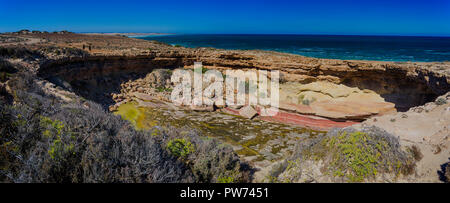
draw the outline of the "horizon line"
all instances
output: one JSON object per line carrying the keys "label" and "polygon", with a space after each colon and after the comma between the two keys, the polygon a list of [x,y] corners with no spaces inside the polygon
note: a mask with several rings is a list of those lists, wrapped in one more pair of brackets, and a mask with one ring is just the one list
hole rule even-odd
{"label": "horizon line", "polygon": [[[66,31],[81,34],[97,33],[104,34],[112,33],[125,34],[130,34],[134,33],[141,34],[149,34],[182,35],[301,35],[336,36],[378,36],[383,37],[381,36],[392,37],[440,37],[449,38],[450,34],[410,34],[354,34],[348,33],[350,34],[328,33],[216,33],[212,32],[196,33],[171,32],[149,32],[145,31],[141,32],[126,32],[104,31],[101,32],[97,31],[72,31],[65,29],[60,29],[62,30],[48,31],[49,33],[61,31]],[[24,28],[26,29],[22,29],[15,31],[8,31],[0,32],[0,34],[11,33],[17,32],[21,30],[38,31],[40,30],[28,29]]]}
{"label": "horizon line", "polygon": [[344,34],[322,33],[187,33],[177,32],[173,33],[167,32],[73,32],[76,33],[82,34],[97,33],[105,34],[112,33],[129,34],[133,33],[142,34],[154,34],[175,35],[309,35],[330,36],[385,36],[410,37],[441,37],[450,38],[450,34],[446,35],[442,35],[438,34],[434,35],[409,34]]}

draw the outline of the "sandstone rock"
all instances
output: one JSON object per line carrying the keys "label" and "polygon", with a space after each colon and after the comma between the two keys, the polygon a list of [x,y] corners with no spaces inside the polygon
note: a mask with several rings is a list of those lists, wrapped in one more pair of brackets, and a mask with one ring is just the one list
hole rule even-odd
{"label": "sandstone rock", "polygon": [[141,100],[146,101],[154,100],[155,98],[152,96],[151,95],[137,92],[135,92],[134,91],[133,96]]}
{"label": "sandstone rock", "polygon": [[206,105],[200,106],[192,105],[191,104],[190,109],[194,111],[206,112],[210,112],[214,111],[214,107],[211,105]]}
{"label": "sandstone rock", "polygon": [[253,107],[249,106],[246,106],[244,107],[239,110],[239,114],[244,117],[250,119],[254,118],[258,113]]}
{"label": "sandstone rock", "polygon": [[292,82],[280,85],[280,108],[284,110],[305,114],[315,115],[329,118],[340,119],[364,119],[374,115],[381,115],[389,113],[396,112],[394,103],[385,102],[381,96],[370,90],[363,90],[353,87],[348,87],[344,85],[340,85],[321,81],[323,82],[314,82],[306,84],[301,84]]}
{"label": "sandstone rock", "polygon": [[396,112],[394,104],[385,102],[376,103],[352,102],[348,101],[344,102],[340,101],[324,101],[320,102],[316,102],[311,104],[311,108],[315,115],[329,118],[342,119],[364,119],[374,115],[381,115],[389,113],[394,113]]}
{"label": "sandstone rock", "polygon": [[288,111],[295,112],[302,114],[314,114],[314,113],[311,107],[307,105],[299,104],[290,103],[284,102],[280,102],[280,109]]}
{"label": "sandstone rock", "polygon": [[346,97],[355,92],[359,92],[360,91],[358,88],[354,88],[348,87],[344,85],[338,85],[333,83],[325,82],[312,82],[314,83],[310,83],[303,85],[302,85],[297,89],[301,92],[316,92],[324,94],[322,95],[327,95],[333,98],[344,97]]}
{"label": "sandstone rock", "polygon": [[232,106],[227,106],[230,108],[234,110],[238,110],[242,108],[244,106],[242,105],[230,105]]}
{"label": "sandstone rock", "polygon": [[113,105],[109,106],[109,111],[112,111],[110,112],[115,111],[117,110],[117,106]]}

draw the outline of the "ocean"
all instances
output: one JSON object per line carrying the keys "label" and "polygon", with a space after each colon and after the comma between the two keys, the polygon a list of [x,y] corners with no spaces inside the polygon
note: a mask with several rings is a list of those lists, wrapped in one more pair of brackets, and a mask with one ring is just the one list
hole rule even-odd
{"label": "ocean", "polygon": [[192,48],[199,47],[211,47],[223,49],[258,50],[265,50],[289,53],[312,57],[321,58],[352,60],[400,61],[425,62],[435,62],[450,61],[450,37],[427,37],[405,36],[354,36],[332,35],[269,35],[239,34],[199,34],[193,35],[178,34],[174,35],[142,36],[137,38],[148,40],[154,40],[174,45],[179,45]]}

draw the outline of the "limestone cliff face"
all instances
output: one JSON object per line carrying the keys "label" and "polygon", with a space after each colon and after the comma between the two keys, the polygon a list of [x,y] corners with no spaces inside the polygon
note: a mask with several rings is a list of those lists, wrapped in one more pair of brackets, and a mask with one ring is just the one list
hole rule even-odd
{"label": "limestone cliff face", "polygon": [[191,67],[195,61],[201,61],[205,67],[222,70],[231,69],[252,69],[277,70],[281,72],[283,82],[296,82],[300,84],[305,84],[318,81],[324,81],[358,88],[371,90],[382,96],[386,102],[393,102],[398,110],[406,110],[414,106],[422,104],[450,91],[450,63],[405,63],[362,61],[351,61],[309,58],[295,55],[261,51],[231,51],[204,49],[170,48],[164,47],[169,50],[156,53],[147,53],[147,55],[103,56],[91,56],[83,58],[75,58],[52,61],[42,64],[38,74],[43,77],[48,77],[57,75],[69,82],[79,80],[100,82],[111,77],[123,77],[128,74],[145,74],[156,68],[167,68],[172,69],[182,67]]}
{"label": "limestone cliff face", "polygon": [[36,45],[37,47],[54,46],[73,49],[83,49],[87,43],[93,49],[83,50],[88,53],[84,58],[76,55],[61,58],[47,54],[50,60],[41,64],[38,73],[41,77],[48,78],[57,76],[72,84],[87,83],[94,87],[101,86],[108,89],[118,89],[121,81],[139,78],[157,68],[189,68],[197,61],[202,62],[206,68],[223,70],[230,69],[247,69],[280,70],[282,82],[294,82],[300,85],[321,81],[344,85],[362,90],[371,90],[380,95],[387,102],[394,103],[397,110],[403,111],[433,100],[438,96],[450,92],[450,62],[423,63],[403,62],[390,62],[320,59],[282,53],[266,51],[223,50],[210,48],[193,48],[176,47],[158,42],[114,36],[70,34],[65,35],[43,34],[37,34],[32,36],[26,36],[35,39],[43,38],[47,43]]}
{"label": "limestone cliff face", "polygon": [[403,63],[383,62],[361,61],[351,61],[320,59],[316,59],[286,54],[276,54],[264,53],[260,55],[255,54],[253,58],[246,56],[247,61],[225,60],[219,57],[218,62],[214,61],[209,65],[230,68],[249,68],[253,67],[258,69],[277,70],[281,70],[284,81],[293,81],[301,83],[308,83],[318,81],[327,81],[339,84],[344,84],[351,87],[355,87],[372,90],[383,96],[387,101],[395,103],[397,108],[402,109],[407,109],[418,104],[422,104],[433,99],[438,95],[444,94],[450,90],[450,65],[447,63]]}

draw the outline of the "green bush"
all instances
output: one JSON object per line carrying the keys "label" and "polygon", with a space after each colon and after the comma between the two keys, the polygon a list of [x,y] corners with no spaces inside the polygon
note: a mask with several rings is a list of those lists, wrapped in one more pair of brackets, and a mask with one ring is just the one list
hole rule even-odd
{"label": "green bush", "polygon": [[[360,182],[367,177],[373,177],[377,175],[377,168],[378,162],[381,157],[381,152],[385,149],[387,144],[384,142],[380,142],[376,144],[376,149],[369,146],[371,139],[366,133],[357,131],[352,133],[342,132],[338,135],[330,138],[324,139],[322,144],[324,145],[333,152],[333,156],[330,167],[335,167],[334,176],[342,176],[347,175],[350,181],[355,182]],[[349,171],[344,175],[345,170]]]}
{"label": "green bush", "polygon": [[[365,127],[360,132],[352,128],[338,129],[334,129],[328,132],[327,135],[315,138],[307,142],[299,143],[296,151],[289,160],[301,160],[323,161],[324,166],[323,173],[334,177],[346,182],[362,182],[376,179],[377,175],[384,173],[388,173],[392,174],[396,177],[401,174],[405,175],[409,175],[413,173],[415,169],[415,162],[420,157],[418,149],[404,151],[401,149],[397,138],[389,134],[385,131],[376,127]],[[295,169],[291,171],[291,167],[285,170],[295,174]],[[302,164],[302,161],[297,163]]]}
{"label": "green bush", "polygon": [[221,177],[217,178],[217,183],[234,183],[234,177],[226,176],[219,176]]}
{"label": "green bush", "polygon": [[186,157],[190,154],[195,151],[194,145],[190,142],[185,139],[173,139],[168,142],[167,147],[171,154],[177,157],[185,158]]}

